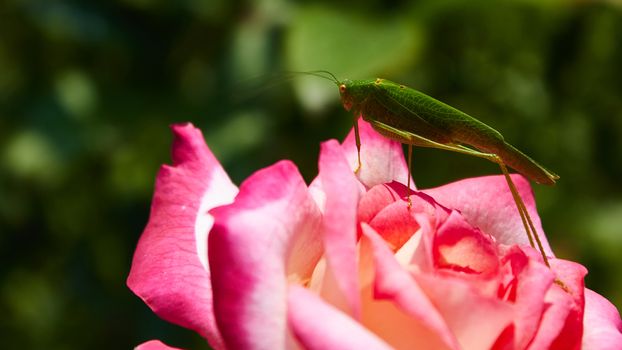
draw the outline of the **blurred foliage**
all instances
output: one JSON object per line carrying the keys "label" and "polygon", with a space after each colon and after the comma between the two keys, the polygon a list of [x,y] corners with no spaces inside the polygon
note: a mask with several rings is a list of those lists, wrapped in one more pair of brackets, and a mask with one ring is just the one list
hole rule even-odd
{"label": "blurred foliage", "polygon": [[[351,116],[339,106],[337,89],[325,80],[308,77],[281,79],[286,71],[328,69],[340,77],[361,78],[385,77],[412,86],[461,109],[497,128],[515,145],[562,176],[557,187],[534,186],[543,223],[557,255],[583,263],[590,271],[586,284],[622,307],[622,278],[616,267],[622,264],[622,8],[611,2],[551,1],[374,1],[318,2],[194,0],[177,1],[137,0],[91,1],[6,0],[0,3],[0,277],[0,336],[4,348],[62,349],[85,348],[127,348],[156,337],[178,346],[206,348],[198,335],[160,320],[124,286],[133,250],[147,219],[155,174],[160,164],[169,162],[171,138],[168,124],[190,120],[203,129],[209,145],[237,184],[258,169],[284,158],[293,159],[308,181],[315,175],[320,140],[343,138],[351,126]],[[460,178],[499,172],[492,163],[433,150],[415,150],[414,175],[419,188],[436,186]]]}

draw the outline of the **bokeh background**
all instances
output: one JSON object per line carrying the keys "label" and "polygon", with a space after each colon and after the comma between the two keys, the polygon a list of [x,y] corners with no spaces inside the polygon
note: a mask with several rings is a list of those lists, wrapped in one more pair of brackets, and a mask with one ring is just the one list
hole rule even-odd
{"label": "bokeh background", "polygon": [[[98,1],[6,0],[0,3],[0,310],[0,341],[3,349],[127,349],[147,339],[160,338],[175,346],[208,348],[196,334],[160,320],[124,286],[133,250],[148,217],[155,174],[160,164],[170,162],[170,123],[191,121],[203,130],[209,145],[237,184],[258,169],[285,158],[293,160],[309,182],[316,173],[319,142],[331,138],[342,139],[351,127],[351,116],[339,105],[336,87],[327,81],[310,77],[289,78],[285,71],[327,69],[339,77],[364,78],[385,77],[416,88],[461,109],[500,130],[510,142],[562,176],[556,187],[534,186],[543,225],[558,256],[578,261],[590,269],[586,284],[622,307],[622,102],[622,6],[613,2],[536,0],[508,1],[324,1],[132,0]],[[440,151],[415,149],[414,176],[419,188],[436,186],[465,177],[499,173],[494,164]]]}

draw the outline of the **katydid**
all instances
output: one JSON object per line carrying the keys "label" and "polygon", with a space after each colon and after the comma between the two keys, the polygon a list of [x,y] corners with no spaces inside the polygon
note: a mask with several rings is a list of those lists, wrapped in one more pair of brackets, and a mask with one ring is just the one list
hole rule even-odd
{"label": "katydid", "polygon": [[360,139],[358,129],[358,118],[361,117],[382,135],[408,145],[408,186],[409,190],[408,201],[410,207],[410,168],[412,153],[412,146],[428,147],[457,152],[486,159],[499,165],[515,202],[531,246],[535,248],[534,239],[546,265],[550,266],[537,232],[522,200],[510,176],[506,166],[510,167],[537,183],[551,185],[560,177],[548,170],[504,140],[503,136],[498,131],[463,112],[418,91],[385,79],[365,80],[339,80],[331,73],[324,70],[306,73],[331,80],[338,86],[343,106],[348,111],[353,112],[355,137],[358,154],[358,163],[355,173],[361,167],[360,152]]}

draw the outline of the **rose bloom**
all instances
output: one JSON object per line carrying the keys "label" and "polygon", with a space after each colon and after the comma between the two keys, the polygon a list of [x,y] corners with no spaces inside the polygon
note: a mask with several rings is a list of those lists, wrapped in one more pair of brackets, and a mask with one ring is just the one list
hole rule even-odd
{"label": "rose bloom", "polygon": [[[411,209],[404,199],[409,192],[404,184],[408,174],[400,144],[380,136],[366,123],[360,120],[362,169],[356,174],[357,154],[352,131],[342,145],[333,139],[321,144],[318,175],[308,187],[292,161],[282,161],[256,172],[236,188],[206,145],[201,132],[190,124],[174,125],[173,166],[163,165],[157,177],[150,218],[137,246],[127,284],[161,318],[200,333],[214,349],[616,349],[622,349],[622,323],[617,309],[606,299],[583,286],[587,270],[577,263],[555,258],[543,233],[528,180],[519,175],[512,176],[542,239],[552,268],[545,267],[539,252],[530,247],[513,199],[502,176],[472,178],[431,189],[411,192]],[[154,339],[140,345],[138,349],[173,349]]]}

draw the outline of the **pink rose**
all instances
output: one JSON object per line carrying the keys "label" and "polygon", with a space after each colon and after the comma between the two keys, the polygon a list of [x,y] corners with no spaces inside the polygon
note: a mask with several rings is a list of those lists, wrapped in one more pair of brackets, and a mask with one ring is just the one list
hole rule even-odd
{"label": "pink rose", "polygon": [[[284,160],[253,174],[237,189],[205,144],[201,132],[190,124],[174,126],[173,166],[163,166],[157,177],[150,219],[136,249],[127,285],[164,319],[200,333],[214,349],[391,349],[526,349],[622,349],[622,323],[615,307],[601,296],[583,287],[586,269],[577,263],[555,258],[544,236],[544,245],[551,259],[552,270],[543,265],[539,253],[529,246],[517,211],[502,175],[468,179],[437,188],[412,192],[412,209],[405,203],[407,170],[400,145],[376,134],[367,123],[360,121],[363,167],[355,176],[356,152],[352,132],[342,145],[332,139],[321,145],[318,176],[308,187],[293,163]],[[538,231],[542,232],[530,186],[522,176],[513,176]],[[172,349],[157,340],[141,344],[140,349]]]}

